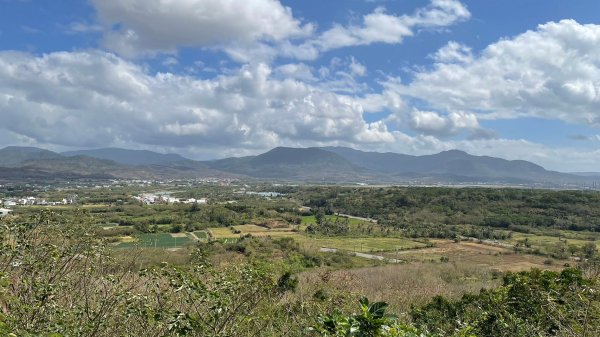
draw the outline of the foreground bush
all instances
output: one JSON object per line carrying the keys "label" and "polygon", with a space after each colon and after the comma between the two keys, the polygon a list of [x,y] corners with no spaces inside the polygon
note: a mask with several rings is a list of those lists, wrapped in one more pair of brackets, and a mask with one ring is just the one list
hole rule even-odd
{"label": "foreground bush", "polygon": [[459,301],[449,301],[441,297],[437,297],[427,305],[412,311],[413,320],[420,329],[429,331],[440,336],[453,336],[467,334],[482,337],[557,336],[576,336],[585,337],[600,336],[600,289],[597,274],[585,279],[580,269],[566,269],[560,272],[534,270],[529,272],[511,273],[504,276],[503,285],[495,290],[483,290],[478,295],[466,295]]}
{"label": "foreground bush", "polygon": [[384,302],[369,303],[368,299],[362,298],[360,301],[360,311],[356,314],[347,316],[337,311],[330,315],[323,315],[319,317],[319,324],[308,330],[324,337],[424,337],[427,335],[418,333],[417,329],[400,323],[397,317],[386,313],[388,305]]}
{"label": "foreground bush", "polygon": [[223,336],[280,335],[283,320],[272,320],[276,315],[281,296],[295,285],[290,275],[280,280],[267,267],[253,264],[240,264],[217,269],[199,252],[193,256],[191,265],[180,267],[166,265],[133,273],[135,261],[116,261],[111,257],[109,247],[94,234],[93,226],[66,222],[52,213],[44,212],[26,224],[4,222],[0,228],[0,335],[13,334],[21,336]]}

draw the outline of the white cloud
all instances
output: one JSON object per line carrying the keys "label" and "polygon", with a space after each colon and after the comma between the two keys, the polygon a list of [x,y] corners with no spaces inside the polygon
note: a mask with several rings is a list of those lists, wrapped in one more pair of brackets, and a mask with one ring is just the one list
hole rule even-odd
{"label": "white cloud", "polygon": [[600,126],[600,38],[600,25],[582,25],[572,20],[542,24],[536,29],[509,39],[504,39],[487,47],[479,55],[472,57],[467,47],[451,43],[439,51],[435,57],[437,62],[432,70],[416,72],[413,82],[407,85],[391,84],[394,91],[426,101],[432,109],[450,111],[472,111],[479,119],[500,118],[516,118],[526,116],[557,119],[572,123]]}
{"label": "white cloud", "polygon": [[429,6],[419,9],[412,15],[403,15],[397,16],[386,12],[385,8],[379,7],[372,13],[364,16],[362,25],[344,26],[337,24],[325,32],[315,41],[309,43],[322,51],[351,46],[367,45],[375,43],[398,44],[402,42],[405,37],[414,35],[414,28],[437,28],[446,27],[469,18],[471,13],[459,0],[432,0]]}
{"label": "white cloud", "polygon": [[313,75],[313,71],[311,67],[303,63],[290,63],[277,67],[276,72],[279,76],[280,74],[282,78],[287,78],[296,79],[304,81],[314,81],[318,79]]}
{"label": "white cloud", "polygon": [[363,119],[363,108],[354,98],[325,91],[301,81],[289,78],[277,79],[268,65],[263,64],[243,66],[236,71],[207,80],[167,73],[150,74],[142,67],[109,53],[93,52],[59,52],[38,57],[24,53],[0,52],[0,112],[4,118],[2,129],[42,144],[52,144],[58,146],[85,147],[107,146],[188,148],[218,156],[224,148],[241,152],[252,149],[256,151],[287,144],[360,144],[393,142],[397,136],[382,123],[367,124]]}
{"label": "white cloud", "polygon": [[429,28],[444,27],[449,26],[459,21],[462,21],[470,18],[470,13],[466,7],[459,0],[432,0],[429,6],[418,10],[413,16],[405,17],[405,21],[410,25],[413,26]]}
{"label": "white cloud", "polygon": [[416,109],[411,112],[409,123],[410,127],[415,130],[424,134],[431,135],[441,138],[457,135],[462,131],[470,132],[471,136],[475,138],[490,135],[482,129],[475,115],[467,112],[452,112],[446,116],[430,111],[421,111]]}
{"label": "white cloud", "polygon": [[169,67],[171,67],[177,65],[179,62],[177,58],[173,57],[166,57],[162,62],[163,65]]}
{"label": "white cloud", "polygon": [[[3,118],[1,142],[68,148],[116,146],[135,148],[166,149],[205,158],[257,153],[278,146],[315,146],[332,145],[351,146],[368,150],[391,151],[416,154],[431,153],[457,148],[476,154],[531,160],[553,169],[568,170],[592,170],[600,164],[600,153],[594,150],[556,149],[522,140],[492,139],[464,140],[443,140],[431,134],[408,135],[400,131],[392,130],[382,121],[366,123],[362,116],[367,107],[382,104],[404,112],[407,108],[406,103],[392,95],[366,96],[361,99],[327,92],[299,80],[277,79],[271,68],[264,64],[243,67],[232,73],[205,80],[165,73],[151,74],[141,67],[112,54],[97,52],[59,52],[38,57],[27,53],[0,52],[0,113]],[[469,113],[444,114],[420,113],[419,126],[437,131],[447,127],[466,130],[477,128],[477,120]]]}
{"label": "white cloud", "polygon": [[452,63],[456,62],[461,63],[470,63],[473,59],[472,52],[471,48],[462,44],[458,43],[454,41],[450,41],[447,45],[437,51],[432,57],[436,62],[443,63]]}
{"label": "white cloud", "polygon": [[154,0],[92,0],[101,22],[106,28],[105,42],[106,46],[124,55],[131,56],[147,53],[172,53],[181,47],[213,47],[225,44],[238,43],[254,43],[258,41],[279,41],[291,38],[305,36],[312,33],[312,25],[304,25],[298,20],[294,18],[291,9],[282,5],[278,0],[174,0],[170,1]]}
{"label": "white cloud", "polygon": [[345,25],[338,24],[316,35],[316,26],[311,23],[304,24],[293,16],[291,9],[283,5],[277,0],[91,0],[105,29],[104,44],[110,49],[128,57],[166,53],[175,53],[181,47],[215,48],[225,50],[230,57],[239,63],[260,62],[269,62],[279,56],[299,60],[315,60],[321,53],[338,48],[365,45],[376,43],[399,44],[405,37],[414,35],[414,29],[434,29],[447,27],[470,17],[469,10],[458,0],[432,0],[428,6],[418,9],[411,15],[395,15],[380,7],[371,13],[363,16],[361,25]]}
{"label": "white cloud", "polygon": [[367,72],[367,68],[362,64],[357,61],[356,60],[353,56],[351,59],[350,67],[349,65],[352,74],[358,76],[365,76]]}

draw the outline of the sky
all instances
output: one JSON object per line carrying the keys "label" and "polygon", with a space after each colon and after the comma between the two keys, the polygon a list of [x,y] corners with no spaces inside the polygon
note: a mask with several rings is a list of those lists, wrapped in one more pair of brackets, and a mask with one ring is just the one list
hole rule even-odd
{"label": "sky", "polygon": [[36,146],[58,151],[92,148],[117,147],[179,153],[196,160],[258,154],[275,147],[346,146],[362,150],[423,155],[459,148],[472,154],[533,161],[549,169],[568,172],[600,171],[600,1],[592,0],[241,0],[0,0],[0,145]]}

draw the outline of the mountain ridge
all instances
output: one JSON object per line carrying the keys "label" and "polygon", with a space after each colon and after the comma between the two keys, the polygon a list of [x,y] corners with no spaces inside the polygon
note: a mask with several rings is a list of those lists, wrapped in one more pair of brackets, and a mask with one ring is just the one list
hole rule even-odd
{"label": "mountain ridge", "polygon": [[461,183],[540,184],[583,183],[595,178],[550,171],[532,162],[521,160],[509,160],[488,156],[475,156],[460,150],[449,150],[434,154],[418,156],[389,152],[368,152],[345,147],[312,147],[304,148],[278,147],[255,156],[233,157],[208,161],[193,161],[177,154],[163,154],[150,151],[111,148],[65,152],[61,154],[43,149],[28,147],[7,147],[0,150],[0,167],[5,168],[3,175],[18,174],[13,169],[22,168],[32,175],[70,175],[88,177],[139,178],[147,179],[176,178],[195,178],[212,176],[253,179],[265,179],[295,181],[390,183],[415,182],[420,183]]}
{"label": "mountain ridge", "polygon": [[283,179],[287,178],[298,179],[306,178],[339,180],[350,175],[360,173],[360,169],[354,166],[348,161],[342,157],[334,153],[318,148],[300,148],[278,147],[259,155],[236,158],[226,158],[209,162],[209,166],[215,169],[223,170],[227,171],[259,178],[276,178]]}

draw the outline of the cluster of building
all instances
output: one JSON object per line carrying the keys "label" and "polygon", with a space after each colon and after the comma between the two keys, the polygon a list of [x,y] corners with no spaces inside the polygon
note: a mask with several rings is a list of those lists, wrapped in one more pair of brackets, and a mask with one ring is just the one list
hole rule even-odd
{"label": "cluster of building", "polygon": [[46,206],[71,205],[76,203],[77,196],[73,195],[66,198],[64,198],[60,201],[47,201],[46,199],[33,197],[14,198],[10,198],[5,200],[0,200],[0,205],[3,205],[3,207],[7,208],[15,206],[31,206],[35,205]]}
{"label": "cluster of building", "polygon": [[147,205],[160,204],[207,204],[207,198],[202,198],[198,199],[194,198],[182,199],[173,197],[167,194],[142,194],[138,196],[133,196],[133,200],[134,199],[142,203]]}
{"label": "cluster of building", "polygon": [[260,196],[266,198],[274,198],[284,196],[284,194],[283,193],[275,192],[263,192],[247,191],[244,187],[237,190],[233,192],[237,194],[255,195]]}

